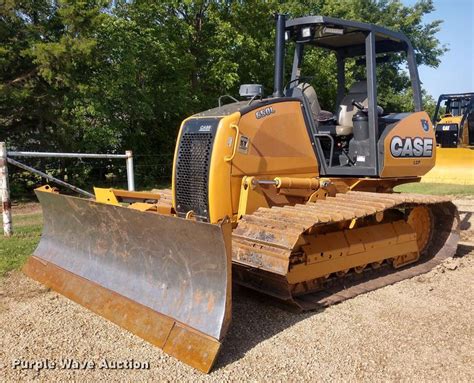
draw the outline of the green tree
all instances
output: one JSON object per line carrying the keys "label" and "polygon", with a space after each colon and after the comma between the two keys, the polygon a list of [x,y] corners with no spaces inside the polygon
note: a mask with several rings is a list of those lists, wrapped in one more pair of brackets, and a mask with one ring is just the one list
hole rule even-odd
{"label": "green tree", "polygon": [[[171,158],[180,122],[190,114],[215,106],[220,95],[228,93],[236,95],[241,83],[262,83],[267,94],[271,94],[273,85],[274,12],[286,13],[290,17],[318,14],[373,23],[404,32],[412,40],[418,63],[436,67],[445,49],[436,37],[441,21],[424,23],[422,17],[433,10],[432,0],[421,0],[410,7],[397,0],[349,0],[261,1],[239,0],[166,0],[158,2],[115,0],[6,0],[0,10],[0,139],[7,140],[10,147],[40,150],[110,152],[132,149],[138,156],[139,180],[152,183],[160,174],[169,174]],[[406,109],[411,105],[409,81],[401,57],[394,55],[379,68],[379,102],[388,109]],[[330,110],[335,108],[335,58],[315,51],[306,57],[305,70],[311,77],[323,107]],[[363,72],[363,66],[348,63],[348,85]],[[94,172],[85,166],[81,176],[85,181]],[[289,74],[292,51],[289,46],[286,63]],[[107,171],[115,172],[116,168],[111,165]],[[168,165],[157,168],[158,161]]]}
{"label": "green tree", "polygon": [[0,51],[1,69],[0,102],[2,106],[0,117],[2,127],[2,139],[6,138],[10,145],[26,148],[66,150],[75,149],[74,142],[81,139],[77,130],[71,123],[71,104],[83,85],[87,83],[87,70],[94,58],[95,39],[93,38],[94,30],[104,16],[100,2],[36,1],[7,1],[1,12],[1,35],[2,47]]}

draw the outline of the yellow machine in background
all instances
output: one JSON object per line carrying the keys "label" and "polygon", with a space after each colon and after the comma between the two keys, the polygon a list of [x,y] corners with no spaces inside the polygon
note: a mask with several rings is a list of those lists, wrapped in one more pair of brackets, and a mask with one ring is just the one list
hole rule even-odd
{"label": "yellow machine in background", "polygon": [[422,178],[422,182],[442,183],[466,185],[474,185],[474,93],[466,93],[462,94],[444,94],[439,97],[433,120],[435,125],[437,148],[436,166],[427,174]]}
{"label": "yellow machine in background", "polygon": [[[23,269],[26,274],[127,329],[195,368],[208,373],[215,361],[231,321],[232,283],[236,283],[264,294],[295,309],[309,310],[339,302],[365,292],[426,272],[456,251],[459,217],[456,208],[446,197],[393,193],[393,187],[418,180],[435,165],[435,133],[427,113],[422,110],[420,85],[413,48],[405,35],[369,24],[318,16],[305,17],[287,21],[283,15],[277,15],[273,96],[264,99],[261,86],[254,84],[241,86],[241,96],[248,98],[199,113],[183,120],[176,144],[171,190],[148,193],[95,189],[95,200],[64,196],[47,186],[35,191],[43,207],[44,225],[41,241]],[[377,52],[384,63],[390,54],[407,58],[413,93],[414,110],[405,113],[383,111],[377,104]],[[315,87],[302,80],[304,50],[318,48],[337,58],[337,110],[333,113],[321,111]],[[345,64],[361,57],[367,77],[345,87]],[[283,81],[285,44],[295,45],[292,74],[286,88]]]}

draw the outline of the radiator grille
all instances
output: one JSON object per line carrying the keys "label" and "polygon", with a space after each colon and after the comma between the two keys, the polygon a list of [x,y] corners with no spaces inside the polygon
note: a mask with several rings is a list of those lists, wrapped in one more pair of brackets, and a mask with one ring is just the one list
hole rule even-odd
{"label": "radiator grille", "polygon": [[437,124],[436,129],[436,143],[443,147],[449,148],[453,148],[457,147],[458,143],[458,124]]}
{"label": "radiator grille", "polygon": [[208,204],[208,173],[212,147],[213,137],[213,133],[205,133],[185,132],[181,138],[178,154],[176,172],[176,209],[180,215],[185,214],[192,209],[199,219],[209,221]]}

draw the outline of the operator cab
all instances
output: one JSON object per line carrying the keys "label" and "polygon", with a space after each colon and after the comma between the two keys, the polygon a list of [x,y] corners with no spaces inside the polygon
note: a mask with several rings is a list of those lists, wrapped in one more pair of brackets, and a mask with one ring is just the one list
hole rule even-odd
{"label": "operator cab", "polygon": [[462,94],[444,94],[439,97],[437,105],[433,119],[434,122],[438,122],[442,117],[452,116],[450,117],[463,116],[474,111],[474,93],[464,93]]}
{"label": "operator cab", "polygon": [[455,148],[459,146],[474,146],[474,93],[463,93],[461,94],[443,94],[439,97],[433,118],[433,121],[436,125],[436,140],[438,145],[442,147]]}
{"label": "operator cab", "polygon": [[[400,62],[402,58],[406,59],[413,92],[413,110],[403,112],[417,112],[422,110],[420,86],[413,48],[405,35],[375,25],[320,16],[311,16],[285,21],[283,45],[294,43],[294,54],[291,77],[287,85],[283,89],[283,59],[278,56],[278,35],[276,44],[275,91],[274,96],[296,97],[300,99],[304,105],[307,123],[310,127],[318,157],[323,159],[321,173],[328,175],[352,175],[357,166],[357,175],[377,176],[381,165],[377,146],[385,128],[405,118],[409,113],[387,113],[377,102],[377,65],[387,62],[392,58]],[[324,79],[317,81],[312,73],[305,73],[305,60],[314,61],[315,58],[333,63],[335,68],[335,84],[330,84]],[[320,105],[318,94],[324,94],[326,99],[331,95],[330,88],[335,88],[335,99],[332,105]],[[346,84],[346,73],[349,70],[359,78],[351,84]]]}

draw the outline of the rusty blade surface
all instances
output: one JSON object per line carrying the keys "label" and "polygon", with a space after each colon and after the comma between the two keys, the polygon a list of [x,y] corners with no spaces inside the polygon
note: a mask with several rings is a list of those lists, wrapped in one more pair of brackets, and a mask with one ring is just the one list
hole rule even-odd
{"label": "rusty blade surface", "polygon": [[138,303],[103,287],[36,257],[32,256],[25,265],[23,270],[27,275],[111,321],[139,336],[149,342],[161,348],[167,353],[195,368],[204,372],[209,372],[216,359],[221,345],[220,341],[208,336]]}
{"label": "rusty blade surface", "polygon": [[[106,317],[168,351],[178,350],[190,341],[189,351],[196,342],[196,336],[208,341],[212,350],[200,353],[206,358],[217,354],[218,348],[215,344],[224,337],[230,322],[231,310],[230,224],[214,225],[99,203],[93,201],[51,193],[36,191],[43,209],[44,223],[41,241],[25,269],[25,273],[46,284],[53,284],[54,276],[47,274],[70,274],[70,278],[62,277],[52,288],[97,312],[97,306],[109,301],[116,293],[120,298],[120,304],[115,305],[116,310],[110,310]],[[165,335],[154,334],[146,335],[137,320],[124,320],[133,304],[160,316],[148,315],[152,322],[158,318],[163,325],[148,324],[152,332],[159,328]],[[103,288],[104,294],[111,297],[104,300],[93,296],[93,288],[84,291],[85,296],[72,297],[71,286],[80,286],[77,277],[84,283]],[[195,363],[194,367],[207,371],[214,359],[209,362]],[[160,345],[161,341],[153,341],[153,336],[173,343]],[[195,336],[186,340],[185,333],[191,333]]]}

